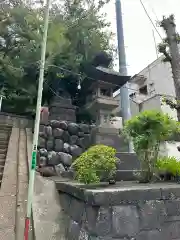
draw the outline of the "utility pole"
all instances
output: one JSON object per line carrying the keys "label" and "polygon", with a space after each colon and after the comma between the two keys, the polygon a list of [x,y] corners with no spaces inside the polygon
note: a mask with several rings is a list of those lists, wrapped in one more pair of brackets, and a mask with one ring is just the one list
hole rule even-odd
{"label": "utility pole", "polygon": [[[118,48],[119,62],[119,71],[122,75],[127,76],[126,56],[125,51],[124,39],[123,24],[122,15],[121,0],[116,0],[116,13],[117,31]],[[120,92],[120,98],[122,114],[123,124],[124,126],[125,121],[130,119],[131,117],[130,103],[128,86],[127,83],[125,85],[121,87]],[[132,142],[129,142],[129,152],[134,152],[133,150],[133,146]]]}
{"label": "utility pole", "polygon": [[49,18],[50,0],[47,0],[46,7],[45,5],[44,25],[43,38],[42,36],[41,55],[40,66],[39,79],[38,92],[36,110],[36,114],[34,132],[33,140],[32,153],[31,163],[30,170],[30,176],[28,190],[27,212],[26,214],[24,236],[24,240],[28,240],[29,238],[29,231],[31,215],[32,207],[32,203],[34,191],[34,187],[35,173],[37,158],[37,148],[39,131],[40,117],[41,110],[42,94],[43,90],[44,74],[45,60],[46,48],[47,38],[48,28]]}
{"label": "utility pole", "polygon": [[[176,97],[179,102],[180,100],[180,55],[179,51],[178,44],[180,40],[178,35],[176,31],[176,27],[175,20],[173,15],[172,15],[167,18],[164,17],[161,23],[161,27],[163,27],[166,33],[167,37],[166,41],[167,45],[161,45],[161,52],[163,52],[170,63],[172,68],[173,78],[175,87]],[[180,122],[180,109],[177,108],[177,113],[178,119]],[[166,50],[166,46],[170,47],[169,48],[170,56],[169,54]],[[176,104],[179,105],[179,103]]]}

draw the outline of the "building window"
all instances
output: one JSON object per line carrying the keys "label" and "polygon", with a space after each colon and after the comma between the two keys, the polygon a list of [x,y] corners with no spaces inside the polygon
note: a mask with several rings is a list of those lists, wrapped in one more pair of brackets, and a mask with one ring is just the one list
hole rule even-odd
{"label": "building window", "polygon": [[145,95],[149,94],[148,93],[147,89],[147,85],[144,86],[139,89],[139,93]]}
{"label": "building window", "polygon": [[104,123],[108,123],[109,116],[108,115],[104,115]]}
{"label": "building window", "polygon": [[111,97],[111,89],[100,89],[100,95],[108,97]]}
{"label": "building window", "polygon": [[136,93],[132,93],[128,96],[131,98],[135,97],[136,95]]}

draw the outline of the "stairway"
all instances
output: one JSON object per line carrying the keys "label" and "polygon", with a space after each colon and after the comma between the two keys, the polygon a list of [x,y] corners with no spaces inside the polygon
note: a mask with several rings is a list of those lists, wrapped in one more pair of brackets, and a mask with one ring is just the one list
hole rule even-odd
{"label": "stairway", "polygon": [[135,153],[121,152],[117,152],[116,156],[117,156],[118,159],[120,159],[120,161],[117,165],[116,180],[119,181],[132,181],[137,179],[135,175],[136,174],[140,171],[140,163],[138,159],[136,154]]}
{"label": "stairway", "polygon": [[128,152],[128,143],[124,136],[123,136],[119,134],[119,130],[115,129],[116,128],[112,128],[106,127],[108,128],[102,127],[98,127],[100,128],[96,129],[96,135],[94,140],[96,144],[102,144],[113,147],[118,151],[116,152]]}
{"label": "stairway", "polygon": [[1,187],[1,183],[3,175],[4,168],[6,157],[8,146],[10,136],[12,128],[11,126],[5,125],[0,125],[0,185]]}
{"label": "stairway", "polygon": [[116,129],[108,127],[106,128],[104,127],[100,127],[95,130],[94,143],[97,144],[102,144],[113,147],[117,150],[117,152],[116,157],[121,161],[118,161],[117,165],[116,180],[119,181],[131,181],[136,180],[136,178],[135,174],[139,172],[140,170],[140,163],[135,153],[128,153],[128,143],[124,136]]}

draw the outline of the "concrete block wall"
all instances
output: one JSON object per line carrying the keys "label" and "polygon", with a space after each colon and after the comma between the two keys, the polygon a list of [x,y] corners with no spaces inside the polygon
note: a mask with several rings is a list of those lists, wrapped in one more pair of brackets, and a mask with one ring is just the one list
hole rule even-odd
{"label": "concrete block wall", "polygon": [[57,185],[60,195],[60,203],[66,215],[66,239],[69,240],[116,240],[172,240],[172,239],[176,240],[180,239],[180,186],[175,184],[170,186],[165,185],[134,185],[130,183],[133,186],[121,186],[120,184],[113,189],[112,187],[98,187],[90,189],[86,189],[81,186],[75,186],[75,184],[59,183]]}
{"label": "concrete block wall", "polygon": [[15,127],[32,128],[34,124],[34,121],[31,119],[21,116],[14,114],[7,113],[1,112],[0,113],[0,124],[13,126]]}

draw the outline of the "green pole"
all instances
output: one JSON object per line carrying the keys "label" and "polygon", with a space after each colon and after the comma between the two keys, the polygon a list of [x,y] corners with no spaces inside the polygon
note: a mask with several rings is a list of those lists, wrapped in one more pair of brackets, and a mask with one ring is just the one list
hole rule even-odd
{"label": "green pole", "polygon": [[25,222],[24,239],[24,240],[28,240],[29,236],[30,219],[31,217],[32,204],[34,189],[35,171],[36,167],[37,155],[37,148],[39,131],[40,119],[41,108],[42,96],[43,89],[44,75],[45,60],[46,48],[47,38],[48,28],[49,18],[50,0],[47,0],[46,6],[45,8],[44,25],[44,29],[42,41],[41,56],[40,66],[39,79],[38,92],[36,110],[36,114],[34,132],[33,140],[32,153],[31,163],[30,170],[30,175],[28,193],[27,210]]}

